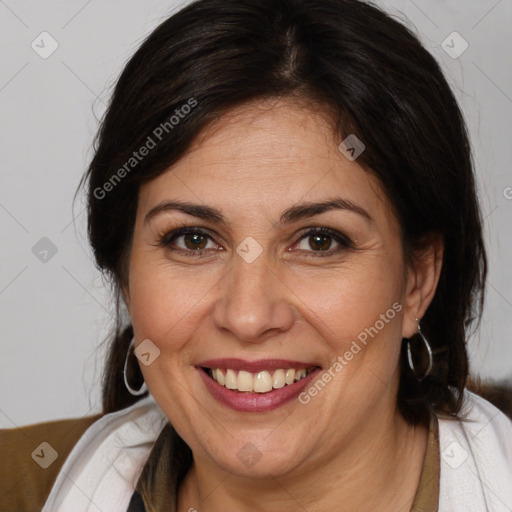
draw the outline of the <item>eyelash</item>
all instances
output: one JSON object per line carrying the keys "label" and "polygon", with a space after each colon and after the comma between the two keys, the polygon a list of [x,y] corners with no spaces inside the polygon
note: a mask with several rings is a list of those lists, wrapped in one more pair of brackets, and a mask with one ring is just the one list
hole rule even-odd
{"label": "eyelash", "polygon": [[[180,253],[188,257],[201,257],[212,249],[194,250],[190,250],[179,248],[172,248],[171,243],[178,237],[189,234],[197,234],[209,238],[215,243],[210,233],[200,228],[190,227],[183,227],[171,231],[159,236],[158,246],[176,252]],[[302,234],[294,245],[298,244],[301,240],[317,234],[327,235],[340,244],[341,247],[324,251],[305,251],[311,254],[306,257],[327,257],[347,249],[354,249],[353,245],[350,239],[341,233],[333,229],[321,226],[311,228]]]}

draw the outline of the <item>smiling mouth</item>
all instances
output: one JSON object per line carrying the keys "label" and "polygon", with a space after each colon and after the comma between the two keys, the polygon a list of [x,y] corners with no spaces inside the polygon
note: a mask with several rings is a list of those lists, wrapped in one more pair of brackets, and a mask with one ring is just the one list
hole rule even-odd
{"label": "smiling mouth", "polygon": [[215,368],[201,367],[204,372],[213,380],[227,389],[244,393],[267,393],[286,386],[290,386],[303,379],[310,373],[320,367],[313,366],[309,368],[285,368],[267,371],[265,370],[254,373],[242,370],[237,370],[222,368]]}

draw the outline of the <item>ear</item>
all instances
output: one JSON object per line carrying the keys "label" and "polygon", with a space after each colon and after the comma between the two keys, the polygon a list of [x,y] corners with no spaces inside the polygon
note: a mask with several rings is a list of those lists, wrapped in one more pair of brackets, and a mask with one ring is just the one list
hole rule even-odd
{"label": "ear", "polygon": [[413,251],[412,257],[407,266],[406,273],[406,281],[403,301],[404,307],[404,311],[402,323],[402,337],[409,338],[418,332],[418,321],[415,319],[421,320],[434,297],[441,271],[443,258],[444,246],[442,236],[438,234],[433,234],[426,237],[421,248]]}

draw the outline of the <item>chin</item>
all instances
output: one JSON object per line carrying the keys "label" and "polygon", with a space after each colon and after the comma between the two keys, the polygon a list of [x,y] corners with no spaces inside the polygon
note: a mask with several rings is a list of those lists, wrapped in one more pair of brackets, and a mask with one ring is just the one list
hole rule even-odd
{"label": "chin", "polygon": [[[217,466],[223,470],[241,477],[264,478],[282,476],[286,474],[291,473],[299,467],[303,465],[303,459],[300,455],[298,448],[288,441],[284,440],[278,443],[265,443],[264,437],[260,438],[260,442],[257,441],[253,432],[252,437],[253,441],[247,440],[239,441],[241,440],[234,441],[231,437],[229,443],[232,447],[236,446],[240,448],[227,452],[221,453],[209,454],[212,460]],[[262,436],[269,435],[267,433]]]}

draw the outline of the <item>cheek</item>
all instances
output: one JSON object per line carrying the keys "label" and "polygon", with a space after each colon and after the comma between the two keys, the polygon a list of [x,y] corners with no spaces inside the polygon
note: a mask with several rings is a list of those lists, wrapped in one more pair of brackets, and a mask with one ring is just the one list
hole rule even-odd
{"label": "cheek", "polygon": [[[348,422],[348,417],[361,418],[370,412],[384,396],[391,396],[388,391],[396,387],[398,380],[397,366],[401,347],[402,303],[401,287],[402,281],[401,268],[382,265],[367,265],[360,268],[344,272],[340,269],[328,279],[304,281],[296,280],[296,285],[303,287],[302,293],[306,293],[308,307],[302,310],[307,322],[311,325],[327,349],[328,367],[324,375],[329,391],[313,406],[321,408],[322,414],[332,415],[333,421]],[[304,403],[322,394],[323,384],[314,381],[302,396]]]}
{"label": "cheek", "polygon": [[[160,405],[172,401],[170,411],[179,410],[181,415],[188,416],[193,408],[189,392],[184,390],[183,382],[195,371],[190,366],[190,351],[188,342],[192,340],[204,316],[204,306],[207,301],[207,294],[213,283],[209,283],[192,272],[177,271],[164,262],[158,261],[153,262],[148,258],[139,258],[134,254],[130,271],[130,291],[131,301],[130,314],[136,340],[150,339],[160,350],[160,356],[149,366],[139,365],[151,393]],[[175,417],[170,413],[174,425],[180,426],[185,419]]]}
{"label": "cheek", "polygon": [[[399,330],[398,306],[392,307],[394,303],[402,304],[402,271],[401,266],[381,258],[371,258],[345,268],[341,267],[331,271],[303,277],[295,276],[293,283],[293,289],[307,307],[302,308],[303,314],[323,335],[330,345],[338,351],[343,349],[378,321],[378,327],[382,327],[381,314],[386,316],[386,328],[387,333],[395,337]],[[392,323],[395,329],[387,329]]]}
{"label": "cheek", "polygon": [[180,352],[199,326],[216,282],[222,279],[222,273],[212,269],[201,270],[193,265],[187,266],[173,265],[156,251],[148,251],[134,244],[130,264],[130,315],[137,341],[148,338],[154,342],[161,350],[166,352],[166,357],[183,356]]}

